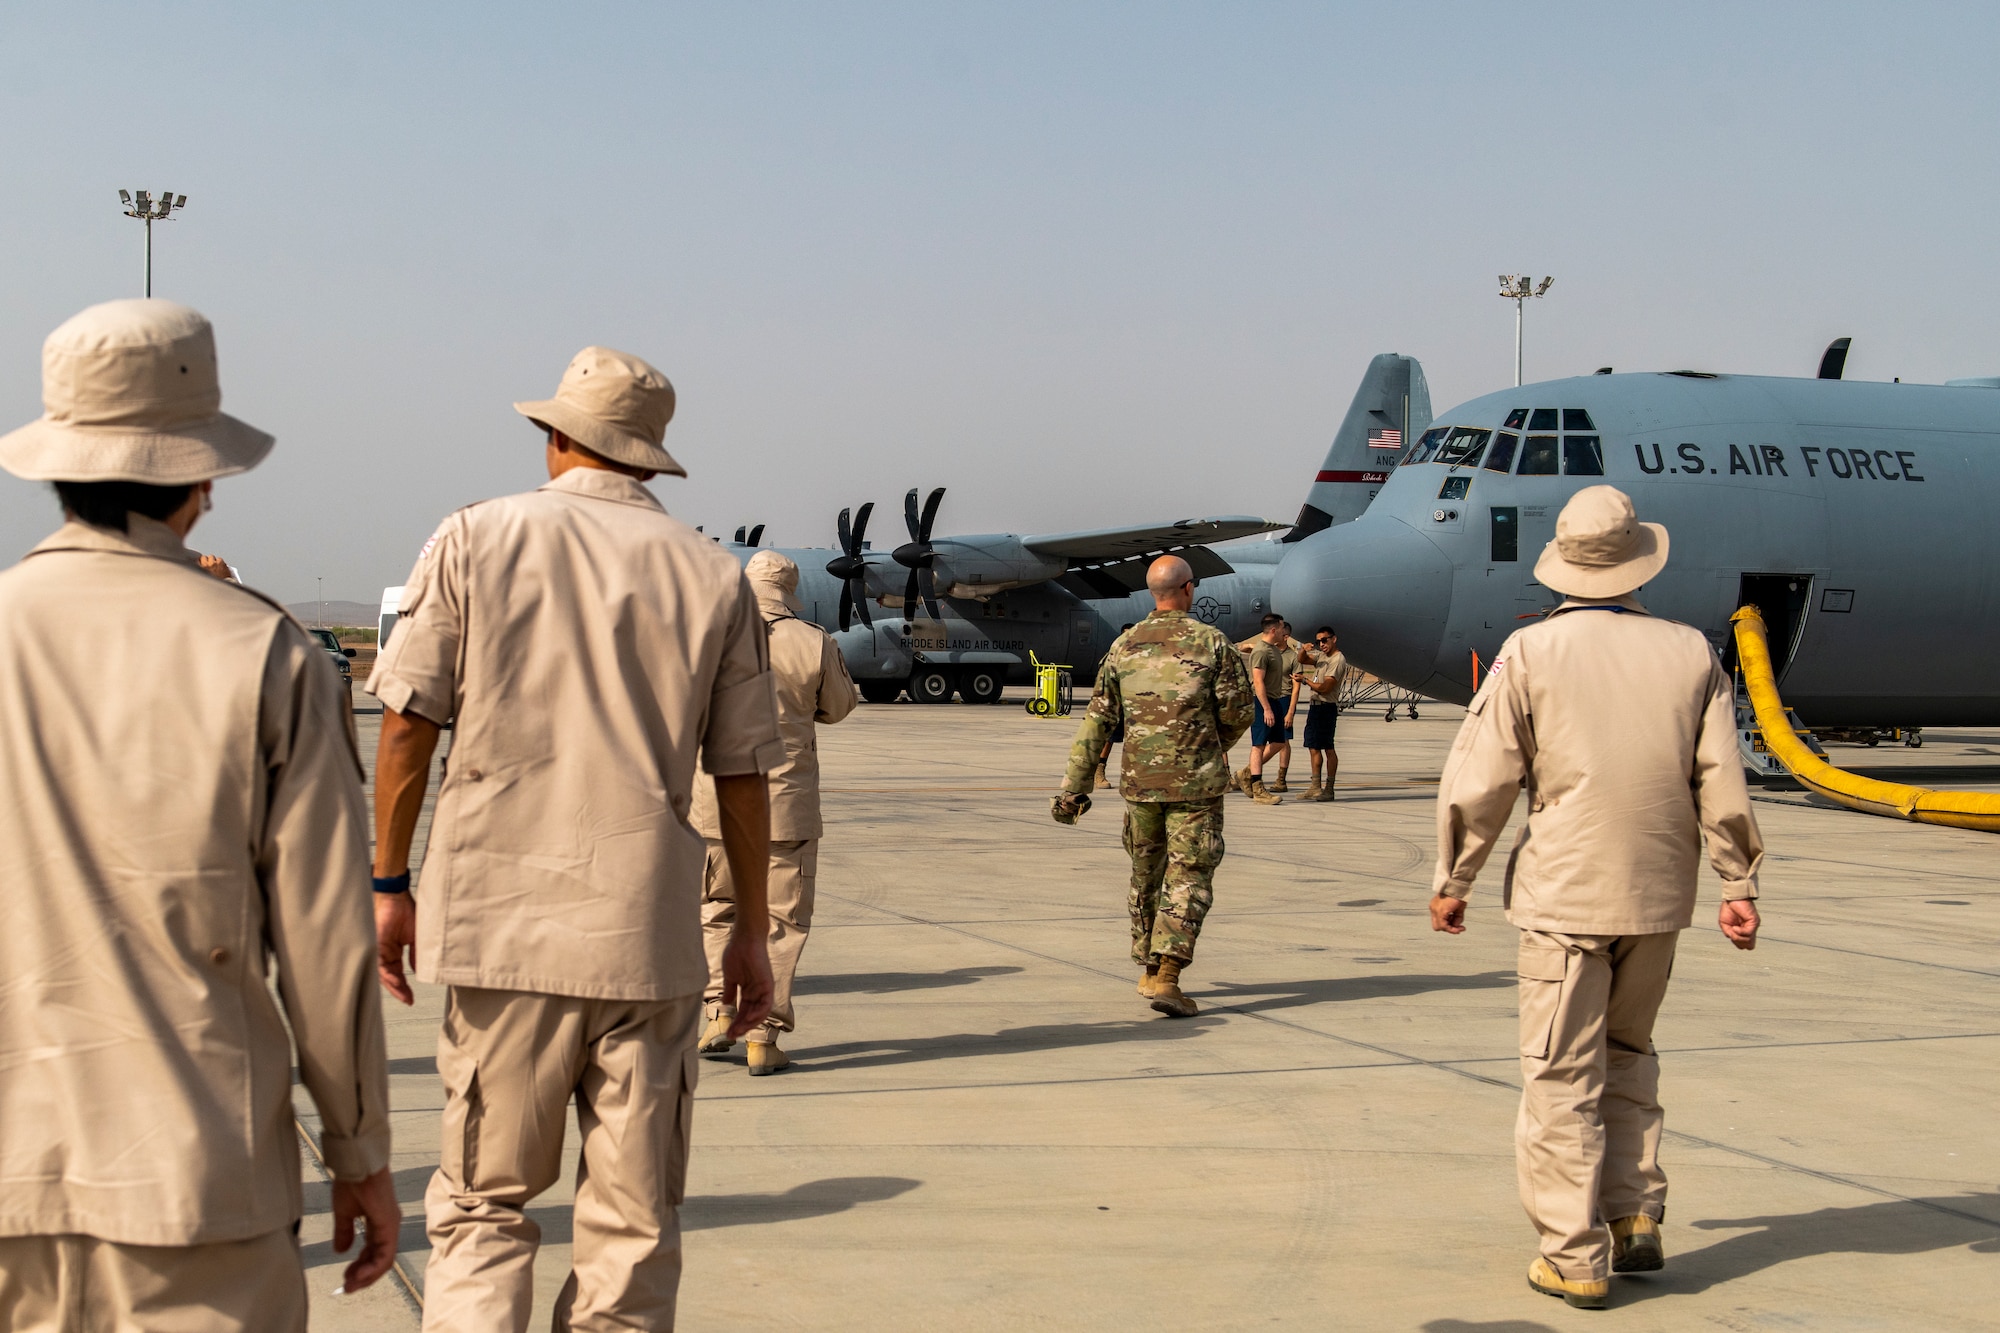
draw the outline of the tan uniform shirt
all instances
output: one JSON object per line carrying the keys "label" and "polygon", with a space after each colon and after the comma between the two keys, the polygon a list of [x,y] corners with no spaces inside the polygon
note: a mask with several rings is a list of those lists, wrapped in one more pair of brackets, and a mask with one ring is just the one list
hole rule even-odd
{"label": "tan uniform shirt", "polygon": [[1531,812],[1508,864],[1505,897],[1509,920],[1519,928],[1571,934],[1613,936],[1681,930],[1691,923],[1702,837],[1726,899],[1754,898],[1763,849],[1738,754],[1731,684],[1704,636],[1689,626],[1653,618],[1629,597],[1606,603],[1567,601],[1543,622],[1518,631],[1503,646],[1471,704],[1444,770],[1438,805],[1439,860],[1434,890],[1464,899],[1525,785]]}
{"label": "tan uniform shirt", "polygon": [[405,586],[398,621],[366,687],[394,710],[456,725],[419,884],[417,971],[423,981],[598,999],[663,1001],[701,992],[707,981],[698,918],[705,845],[688,821],[697,751],[711,774],[764,773],[781,760],[764,627],[740,567],[713,543],[671,517],[640,482],[606,470],[575,467],[536,491],[472,505],[449,516],[426,546]]}
{"label": "tan uniform shirt", "polygon": [[1338,703],[1341,689],[1351,669],[1343,653],[1336,650],[1330,657],[1314,649],[1309,659],[1302,659],[1306,674],[1306,687],[1300,700],[1307,705],[1333,705]]}
{"label": "tan uniform shirt", "polygon": [[[815,725],[839,723],[852,712],[860,700],[837,644],[824,629],[800,618],[776,598],[759,598],[759,611],[768,624],[770,662],[776,697],[779,730],[784,746],[784,760],[768,772],[772,842],[815,840],[823,835]],[[697,779],[693,823],[704,838],[720,840],[721,832],[713,781],[704,776]]]}
{"label": "tan uniform shirt", "polygon": [[[167,526],[133,514],[129,536],[72,522],[0,577],[0,841],[7,872],[0,903],[0,1236],[80,1233],[123,1244],[183,1246],[246,1239],[285,1228],[301,1216],[298,1140],[292,1122],[293,1042],[301,1078],[324,1118],[323,1149],[337,1177],[357,1180],[387,1165],[390,1137],[361,772],[339,713],[343,695],[326,653],[273,604],[206,574]],[[266,979],[277,963],[278,1000]]]}

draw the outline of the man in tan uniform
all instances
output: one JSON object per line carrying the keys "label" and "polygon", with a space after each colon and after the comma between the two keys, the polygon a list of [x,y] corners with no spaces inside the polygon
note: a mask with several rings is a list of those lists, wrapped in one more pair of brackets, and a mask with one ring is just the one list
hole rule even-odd
{"label": "man in tan uniform", "polygon": [[[766,624],[784,760],[767,775],[771,810],[771,842],[768,885],[769,953],[774,981],[770,1015],[746,1043],[748,1073],[760,1077],[786,1068],[790,1059],[777,1043],[778,1033],[796,1030],[791,993],[813,914],[818,841],[823,832],[815,726],[840,722],[854,710],[859,698],[837,644],[824,629],[799,617],[797,564],[774,550],[752,555],[744,570]],[[730,1032],[738,1013],[725,999],[724,954],[736,923],[737,901],[710,781],[697,781],[694,824],[707,841],[702,913],[709,974],[706,1007],[709,1018],[700,1043],[704,1055],[725,1054],[735,1041]]]}
{"label": "man in tan uniform", "polygon": [[1339,761],[1335,743],[1340,694],[1350,670],[1347,660],[1337,648],[1337,635],[1331,626],[1322,626],[1315,632],[1313,644],[1301,654],[1300,668],[1295,674],[1295,696],[1303,699],[1307,706],[1300,739],[1310,758],[1312,781],[1300,800],[1307,802],[1332,802]]}
{"label": "man in tan uniform", "polygon": [[[663,510],[642,481],[684,471],[661,446],[675,398],[665,376],[638,358],[595,346],[577,354],[553,400],[515,405],[546,432],[549,482],[537,491],[473,505],[449,516],[427,544],[404,588],[397,625],[367,684],[385,705],[377,775],[377,916],[384,985],[409,1003],[402,954],[413,947],[418,977],[450,986],[437,1063],[447,1091],[440,1165],[427,1194],[426,1330],[527,1330],[539,1229],[524,1207],[557,1180],[566,1104],[574,1099],[583,1139],[574,1211],[574,1268],[556,1306],[556,1329],[671,1328],[681,1264],[678,1215],[686,1173],[704,966],[698,910],[704,842],[688,823],[697,753],[718,787],[722,841],[736,879],[743,921],[723,952],[724,985],[743,1031],[762,1023],[771,995],[763,924],[768,827],[764,774],[782,758],[762,617],[735,560]],[[441,723],[456,727],[434,814],[419,901],[408,892],[409,851]]]}
{"label": "man in tan uniform", "polygon": [[1567,598],[1548,618],[1509,637],[1473,700],[1443,772],[1438,809],[1440,855],[1431,907],[1434,930],[1462,933],[1470,889],[1525,785],[1530,813],[1508,863],[1503,899],[1509,921],[1521,930],[1518,958],[1522,1099],[1515,1138],[1521,1198],[1541,1237],[1541,1255],[1528,1270],[1530,1286],[1575,1306],[1598,1309],[1608,1302],[1609,1273],[1658,1270],[1667,1183],[1657,1161],[1663,1123],[1652,1029],[1666,990],[1678,934],[1691,924],[1702,841],[1723,884],[1719,926],[1739,950],[1755,947],[1757,878],[1763,852],[1737,749],[1731,683],[1705,638],[1693,628],[1649,616],[1634,595],[1668,560],[1667,530],[1638,522],[1626,495],[1602,484],[1579,491],[1565,507],[1535,570],[1538,581]]}
{"label": "man in tan uniform", "polygon": [[54,331],[44,347],[44,417],[0,439],[0,465],[24,479],[53,481],[68,521],[0,579],[0,831],[8,868],[0,931],[0,1328],[88,1333],[113,1329],[304,1330],[307,1304],[295,1228],[302,1213],[292,1096],[293,1063],[319,1110],[339,1250],[365,1217],[368,1243],[344,1276],[349,1291],[371,1284],[392,1265],[400,1220],[388,1167],[387,1073],[366,888],[366,821],[360,769],[339,714],[341,691],[324,652],[275,603],[204,573],[183,540],[208,505],[212,481],[258,464],[273,438],[221,412],[212,328],[198,312],[162,300],[92,306]]}

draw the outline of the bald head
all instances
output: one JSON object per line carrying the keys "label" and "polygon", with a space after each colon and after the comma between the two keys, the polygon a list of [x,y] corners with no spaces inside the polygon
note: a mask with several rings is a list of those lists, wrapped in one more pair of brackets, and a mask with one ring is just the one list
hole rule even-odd
{"label": "bald head", "polygon": [[1193,598],[1193,572],[1187,560],[1175,555],[1163,555],[1156,559],[1148,569],[1147,586],[1160,610],[1186,611],[1190,608]]}

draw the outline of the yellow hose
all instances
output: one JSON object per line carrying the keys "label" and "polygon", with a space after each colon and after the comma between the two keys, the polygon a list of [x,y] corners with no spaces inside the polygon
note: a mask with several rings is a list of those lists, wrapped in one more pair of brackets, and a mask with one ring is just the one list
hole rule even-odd
{"label": "yellow hose", "polygon": [[1833,766],[1803,743],[1790,723],[1777,690],[1763,618],[1756,606],[1743,606],[1733,617],[1740,670],[1767,748],[1802,786],[1850,808],[1879,816],[2000,833],[2000,794],[1977,792],[1945,792],[1862,777]]}

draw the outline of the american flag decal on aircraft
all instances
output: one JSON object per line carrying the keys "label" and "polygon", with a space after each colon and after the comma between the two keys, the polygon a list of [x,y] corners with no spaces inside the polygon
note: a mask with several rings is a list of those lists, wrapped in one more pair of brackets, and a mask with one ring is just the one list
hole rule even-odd
{"label": "american flag decal on aircraft", "polygon": [[1367,431],[1366,442],[1369,448],[1388,450],[1400,450],[1403,446],[1403,435],[1400,429],[1392,427],[1385,428],[1372,428]]}

